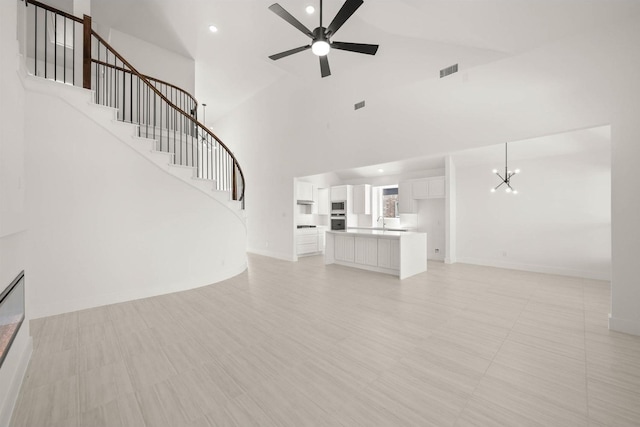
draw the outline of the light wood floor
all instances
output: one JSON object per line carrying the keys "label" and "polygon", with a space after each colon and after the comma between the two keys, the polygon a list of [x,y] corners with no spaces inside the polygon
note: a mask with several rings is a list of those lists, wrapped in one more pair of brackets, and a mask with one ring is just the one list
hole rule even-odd
{"label": "light wood floor", "polygon": [[248,272],[228,281],[194,290],[52,317],[32,322],[34,351],[12,421],[13,426],[333,426],[611,426],[640,425],[640,338],[608,331],[609,283],[467,265],[429,264],[429,271],[401,282],[395,277],[332,265],[325,268],[320,257],[303,258],[297,264],[250,255]]}

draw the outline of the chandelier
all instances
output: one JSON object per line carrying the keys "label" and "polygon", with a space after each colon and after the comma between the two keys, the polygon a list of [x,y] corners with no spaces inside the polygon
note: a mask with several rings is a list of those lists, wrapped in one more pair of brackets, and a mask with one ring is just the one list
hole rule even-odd
{"label": "chandelier", "polygon": [[516,169],[512,171],[508,169],[508,143],[505,143],[505,167],[504,178],[497,169],[493,169],[493,173],[499,177],[501,181],[497,186],[491,189],[491,192],[495,192],[497,189],[503,185],[507,185],[505,189],[507,193],[518,194],[518,191],[514,189],[511,185],[511,178],[516,174],[520,173],[520,169]]}

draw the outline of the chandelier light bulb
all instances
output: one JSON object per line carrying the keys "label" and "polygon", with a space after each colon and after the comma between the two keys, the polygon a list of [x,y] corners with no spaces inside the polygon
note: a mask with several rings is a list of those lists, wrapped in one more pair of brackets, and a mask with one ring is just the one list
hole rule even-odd
{"label": "chandelier light bulb", "polygon": [[515,172],[516,174],[520,173],[520,169],[516,169]]}
{"label": "chandelier light bulb", "polygon": [[490,192],[494,193],[496,190],[495,188],[491,188]]}
{"label": "chandelier light bulb", "polygon": [[513,194],[518,194],[518,191],[517,190],[513,190]]}
{"label": "chandelier light bulb", "polygon": [[310,5],[311,6],[307,6],[306,9],[305,8],[307,14],[313,14],[315,12],[315,8],[314,7]]}
{"label": "chandelier light bulb", "polygon": [[498,171],[497,169],[493,169],[492,172],[493,173],[495,174],[499,172]]}
{"label": "chandelier light bulb", "polygon": [[312,51],[315,55],[320,56],[324,56],[328,54],[330,50],[330,46],[328,42],[321,40],[317,40],[319,41],[314,42],[312,46]]}
{"label": "chandelier light bulb", "polygon": [[506,190],[507,193],[511,193],[512,192],[511,188],[507,187]]}

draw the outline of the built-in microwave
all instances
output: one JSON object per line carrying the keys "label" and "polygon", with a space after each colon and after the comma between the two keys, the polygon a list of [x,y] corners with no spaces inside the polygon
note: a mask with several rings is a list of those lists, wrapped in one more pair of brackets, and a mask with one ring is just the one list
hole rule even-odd
{"label": "built-in microwave", "polygon": [[331,230],[336,231],[342,231],[346,230],[346,219],[344,218],[331,218]]}
{"label": "built-in microwave", "polygon": [[331,212],[334,213],[344,213],[346,208],[345,207],[346,202],[344,201],[337,201],[335,202],[331,202]]}

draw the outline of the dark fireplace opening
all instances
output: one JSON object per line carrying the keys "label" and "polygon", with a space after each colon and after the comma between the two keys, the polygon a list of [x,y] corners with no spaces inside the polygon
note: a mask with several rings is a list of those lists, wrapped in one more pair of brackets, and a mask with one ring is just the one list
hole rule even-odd
{"label": "dark fireplace opening", "polygon": [[22,271],[0,295],[0,368],[25,317],[24,296],[24,271]]}

